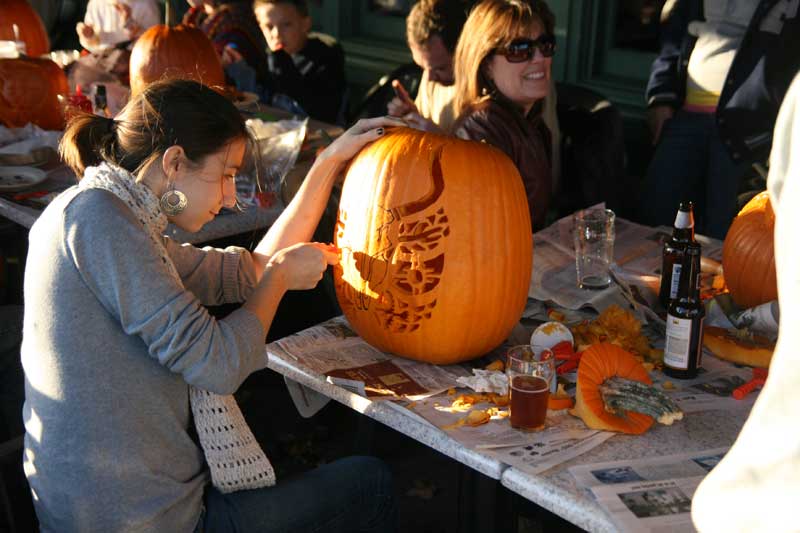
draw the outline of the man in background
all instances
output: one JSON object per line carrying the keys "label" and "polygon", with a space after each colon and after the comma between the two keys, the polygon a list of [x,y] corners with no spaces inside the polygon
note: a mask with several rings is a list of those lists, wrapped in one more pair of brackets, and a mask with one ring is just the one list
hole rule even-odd
{"label": "man in background", "polygon": [[453,57],[460,33],[467,17],[468,6],[466,0],[420,0],[412,8],[406,20],[406,33],[408,45],[415,63],[424,70],[416,99],[412,100],[401,84],[396,80],[392,82],[398,95],[388,105],[388,114],[401,117],[412,126],[423,130],[444,132],[449,131],[456,118],[452,103],[454,94]]}

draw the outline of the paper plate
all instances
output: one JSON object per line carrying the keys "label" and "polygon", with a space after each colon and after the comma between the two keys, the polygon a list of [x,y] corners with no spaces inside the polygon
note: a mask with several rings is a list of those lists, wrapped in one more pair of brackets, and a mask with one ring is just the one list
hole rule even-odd
{"label": "paper plate", "polygon": [[42,170],[37,168],[24,166],[6,166],[0,168],[0,192],[13,192],[26,189],[36,185],[42,182],[47,178],[47,174]]}

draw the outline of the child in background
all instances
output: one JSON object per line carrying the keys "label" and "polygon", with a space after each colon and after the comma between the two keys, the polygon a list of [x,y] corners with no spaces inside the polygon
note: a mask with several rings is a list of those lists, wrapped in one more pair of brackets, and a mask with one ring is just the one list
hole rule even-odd
{"label": "child in background", "polygon": [[341,115],[346,85],[344,70],[344,54],[338,43],[321,35],[309,34],[312,24],[306,0],[255,0],[253,6],[260,27],[266,39],[268,47],[268,63],[270,78],[268,87],[260,86],[249,89],[239,84],[248,78],[252,79],[252,73],[240,62],[228,66],[228,74],[233,76],[241,90],[250,90],[259,94],[262,100],[273,105],[326,122],[343,122]]}

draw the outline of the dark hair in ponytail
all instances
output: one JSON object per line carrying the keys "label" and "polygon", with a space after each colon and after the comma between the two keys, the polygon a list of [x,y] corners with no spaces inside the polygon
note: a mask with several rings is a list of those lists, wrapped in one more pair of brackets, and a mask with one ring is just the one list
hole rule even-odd
{"label": "dark hair in ponytail", "polygon": [[138,95],[133,97],[114,120],[90,114],[80,114],[70,120],[59,147],[62,158],[81,179],[86,167],[105,162],[121,167],[135,175],[145,170],[171,146],[181,145],[188,159],[196,163],[236,139],[249,140],[249,135],[239,111],[229,100],[213,90],[195,81],[175,79],[153,83]]}

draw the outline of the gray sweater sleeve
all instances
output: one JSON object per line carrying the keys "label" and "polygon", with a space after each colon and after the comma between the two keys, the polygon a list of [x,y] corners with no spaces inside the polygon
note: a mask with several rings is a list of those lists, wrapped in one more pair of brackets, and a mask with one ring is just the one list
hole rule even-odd
{"label": "gray sweater sleeve", "polygon": [[180,244],[165,236],[164,240],[166,248],[176,267],[185,287],[195,295],[203,305],[216,305],[227,303],[243,302],[249,297],[257,282],[256,270],[249,252],[243,248],[233,246],[222,249],[210,247],[198,248],[189,244]]}
{"label": "gray sweater sleeve", "polygon": [[[107,311],[128,335],[139,337],[146,344],[149,354],[173,372],[181,374],[187,383],[218,394],[232,394],[251,372],[265,367],[264,343],[265,333],[257,317],[245,309],[238,309],[220,321],[211,317],[192,292],[181,286],[171,275],[149,237],[124,203],[109,192],[98,190],[90,190],[77,195],[64,212],[62,243],[85,284]],[[212,270],[212,263],[202,262],[190,277],[197,284],[202,277],[221,279],[221,273]],[[74,335],[86,335],[82,330]]]}

